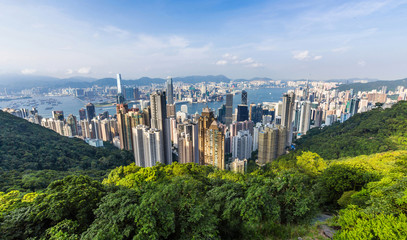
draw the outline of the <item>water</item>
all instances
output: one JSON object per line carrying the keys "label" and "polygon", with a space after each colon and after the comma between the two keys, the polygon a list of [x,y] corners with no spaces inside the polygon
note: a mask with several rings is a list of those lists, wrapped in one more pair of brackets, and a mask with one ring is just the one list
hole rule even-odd
{"label": "water", "polygon": [[[63,110],[66,118],[70,114],[77,116],[79,115],[79,109],[84,108],[88,102],[83,101],[73,96],[56,96],[54,97],[36,97],[28,99],[15,100],[11,101],[0,101],[0,109],[7,107],[17,109],[26,108],[30,110],[32,107],[36,105],[39,115],[48,118],[52,117],[52,110]],[[265,102],[276,102],[282,99],[282,95],[290,88],[260,88],[262,89],[247,90],[248,96],[248,104],[255,103],[255,104]],[[196,103],[185,103],[176,105],[176,111],[180,111],[181,105],[187,104],[189,114],[200,113],[204,107],[208,107],[216,111],[225,103],[225,97],[224,100],[220,102]],[[116,114],[116,110],[115,106],[110,106],[108,107],[96,107],[95,109],[97,114],[103,113],[104,111],[108,111],[110,115]],[[241,94],[233,96],[233,107],[236,108],[241,102]],[[50,99],[55,100],[55,106],[50,105],[45,102]],[[44,104],[40,104],[42,100]],[[130,103],[128,107],[132,107]],[[51,107],[53,109],[45,109]]]}

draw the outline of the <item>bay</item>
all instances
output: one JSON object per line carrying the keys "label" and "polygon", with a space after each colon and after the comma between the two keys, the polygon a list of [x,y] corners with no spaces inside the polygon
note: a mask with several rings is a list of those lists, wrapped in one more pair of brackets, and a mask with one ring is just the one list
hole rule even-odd
{"label": "bay", "polygon": [[[77,116],[79,115],[79,109],[84,108],[88,102],[83,101],[73,96],[47,96],[45,97],[35,97],[28,99],[23,99],[8,101],[0,101],[0,109],[7,107],[17,109],[26,108],[30,110],[34,105],[37,108],[39,115],[48,118],[52,117],[52,111],[57,111],[55,110],[64,111],[65,118],[70,114]],[[248,104],[254,103],[256,104],[266,102],[276,102],[281,100],[283,93],[287,92],[290,88],[261,88],[259,89],[250,89],[246,90],[248,94]],[[219,102],[197,103],[186,103],[176,104],[176,111],[180,111],[182,105],[188,105],[188,114],[193,114],[197,112],[200,114],[205,106],[212,109],[216,112],[225,102],[225,97],[224,100]],[[103,113],[104,111],[108,111],[111,116],[116,114],[116,106],[110,106],[108,107],[96,107],[95,109],[97,114]],[[238,104],[241,104],[241,93],[233,96],[233,108],[236,108]],[[131,103],[128,107],[132,107]]]}

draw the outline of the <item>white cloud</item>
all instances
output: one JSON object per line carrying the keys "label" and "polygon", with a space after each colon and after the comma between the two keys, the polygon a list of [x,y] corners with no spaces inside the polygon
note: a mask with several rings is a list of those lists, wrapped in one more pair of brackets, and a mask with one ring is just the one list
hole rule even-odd
{"label": "white cloud", "polygon": [[311,54],[308,50],[303,50],[305,51],[296,51],[292,52],[293,56],[294,59],[302,61],[313,60],[318,60],[322,59],[322,56],[320,55],[315,55]]}
{"label": "white cloud", "polygon": [[25,74],[32,74],[38,71],[35,69],[24,69],[20,71],[22,72],[20,73]]}
{"label": "white cloud", "polygon": [[293,52],[293,58],[299,60],[305,60],[309,58],[309,51],[307,50],[303,51],[299,51]]}
{"label": "white cloud", "polygon": [[91,71],[91,67],[83,67],[77,70],[79,71],[76,71],[80,74],[89,74]]}
{"label": "white cloud", "polygon": [[366,66],[366,62],[363,60],[359,60],[357,63],[358,65],[362,67]]}
{"label": "white cloud", "polygon": [[225,60],[218,60],[216,63],[216,65],[226,65],[228,62]]}
{"label": "white cloud", "polygon": [[216,64],[217,65],[225,65],[229,63],[231,63],[237,65],[242,65],[242,66],[255,68],[264,66],[263,64],[256,61],[251,57],[246,58],[242,59],[235,55],[228,53],[226,53],[222,55],[222,59],[217,61]]}

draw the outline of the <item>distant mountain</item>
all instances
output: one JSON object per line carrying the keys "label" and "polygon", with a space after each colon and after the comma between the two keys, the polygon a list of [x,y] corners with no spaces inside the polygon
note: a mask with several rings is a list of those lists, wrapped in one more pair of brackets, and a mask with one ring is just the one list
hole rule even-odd
{"label": "distant mountain", "polygon": [[[6,88],[17,91],[28,88],[40,87],[41,88],[84,88],[91,87],[95,85],[100,86],[116,86],[116,78],[105,78],[99,79],[83,77],[74,77],[63,79],[45,76],[23,75],[0,75],[0,88]],[[213,76],[212,74],[207,76],[195,76],[177,77],[173,78],[173,82],[181,82],[193,84],[203,82],[229,82],[232,80],[222,75]],[[142,77],[142,78],[131,80],[122,79],[122,86],[142,86],[154,84],[161,84],[165,83],[166,79],[158,78]]]}
{"label": "distant mountain", "polygon": [[361,91],[370,91],[376,89],[378,89],[384,86],[386,86],[388,91],[394,91],[398,86],[402,86],[407,87],[407,77],[406,79],[396,80],[383,80],[365,83],[359,83],[345,84],[338,86],[337,90],[341,91],[345,91],[351,89],[352,89],[356,92]]}

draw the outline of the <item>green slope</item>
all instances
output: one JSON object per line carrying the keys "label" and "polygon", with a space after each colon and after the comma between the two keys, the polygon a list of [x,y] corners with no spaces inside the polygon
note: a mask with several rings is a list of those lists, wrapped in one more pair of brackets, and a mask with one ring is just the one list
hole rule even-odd
{"label": "green slope", "polygon": [[[17,180],[25,174],[35,174],[36,171],[42,171],[53,176],[63,175],[75,171],[93,171],[98,170],[104,172],[115,167],[123,165],[129,165],[132,161],[132,153],[119,150],[105,142],[106,147],[102,148],[97,148],[90,146],[80,139],[61,136],[55,132],[4,112],[0,111],[0,176],[11,179]],[[4,186],[9,186],[4,179],[0,184],[0,190],[4,190]]]}
{"label": "green slope", "polygon": [[384,80],[372,82],[364,83],[359,83],[345,84],[338,86],[337,90],[341,91],[345,91],[348,90],[353,89],[356,94],[359,91],[370,91],[376,89],[378,89],[384,86],[386,86],[388,91],[395,91],[398,86],[402,86],[407,87],[407,79],[402,79],[400,80]]}
{"label": "green slope", "polygon": [[343,157],[347,157],[377,153],[392,150],[407,149],[407,102],[402,101],[385,110],[378,108],[371,111],[355,115],[343,123],[339,123],[320,129],[315,128],[310,130],[307,134],[300,139],[296,141],[296,152],[305,151],[309,151],[317,153],[325,159],[337,159]]}

